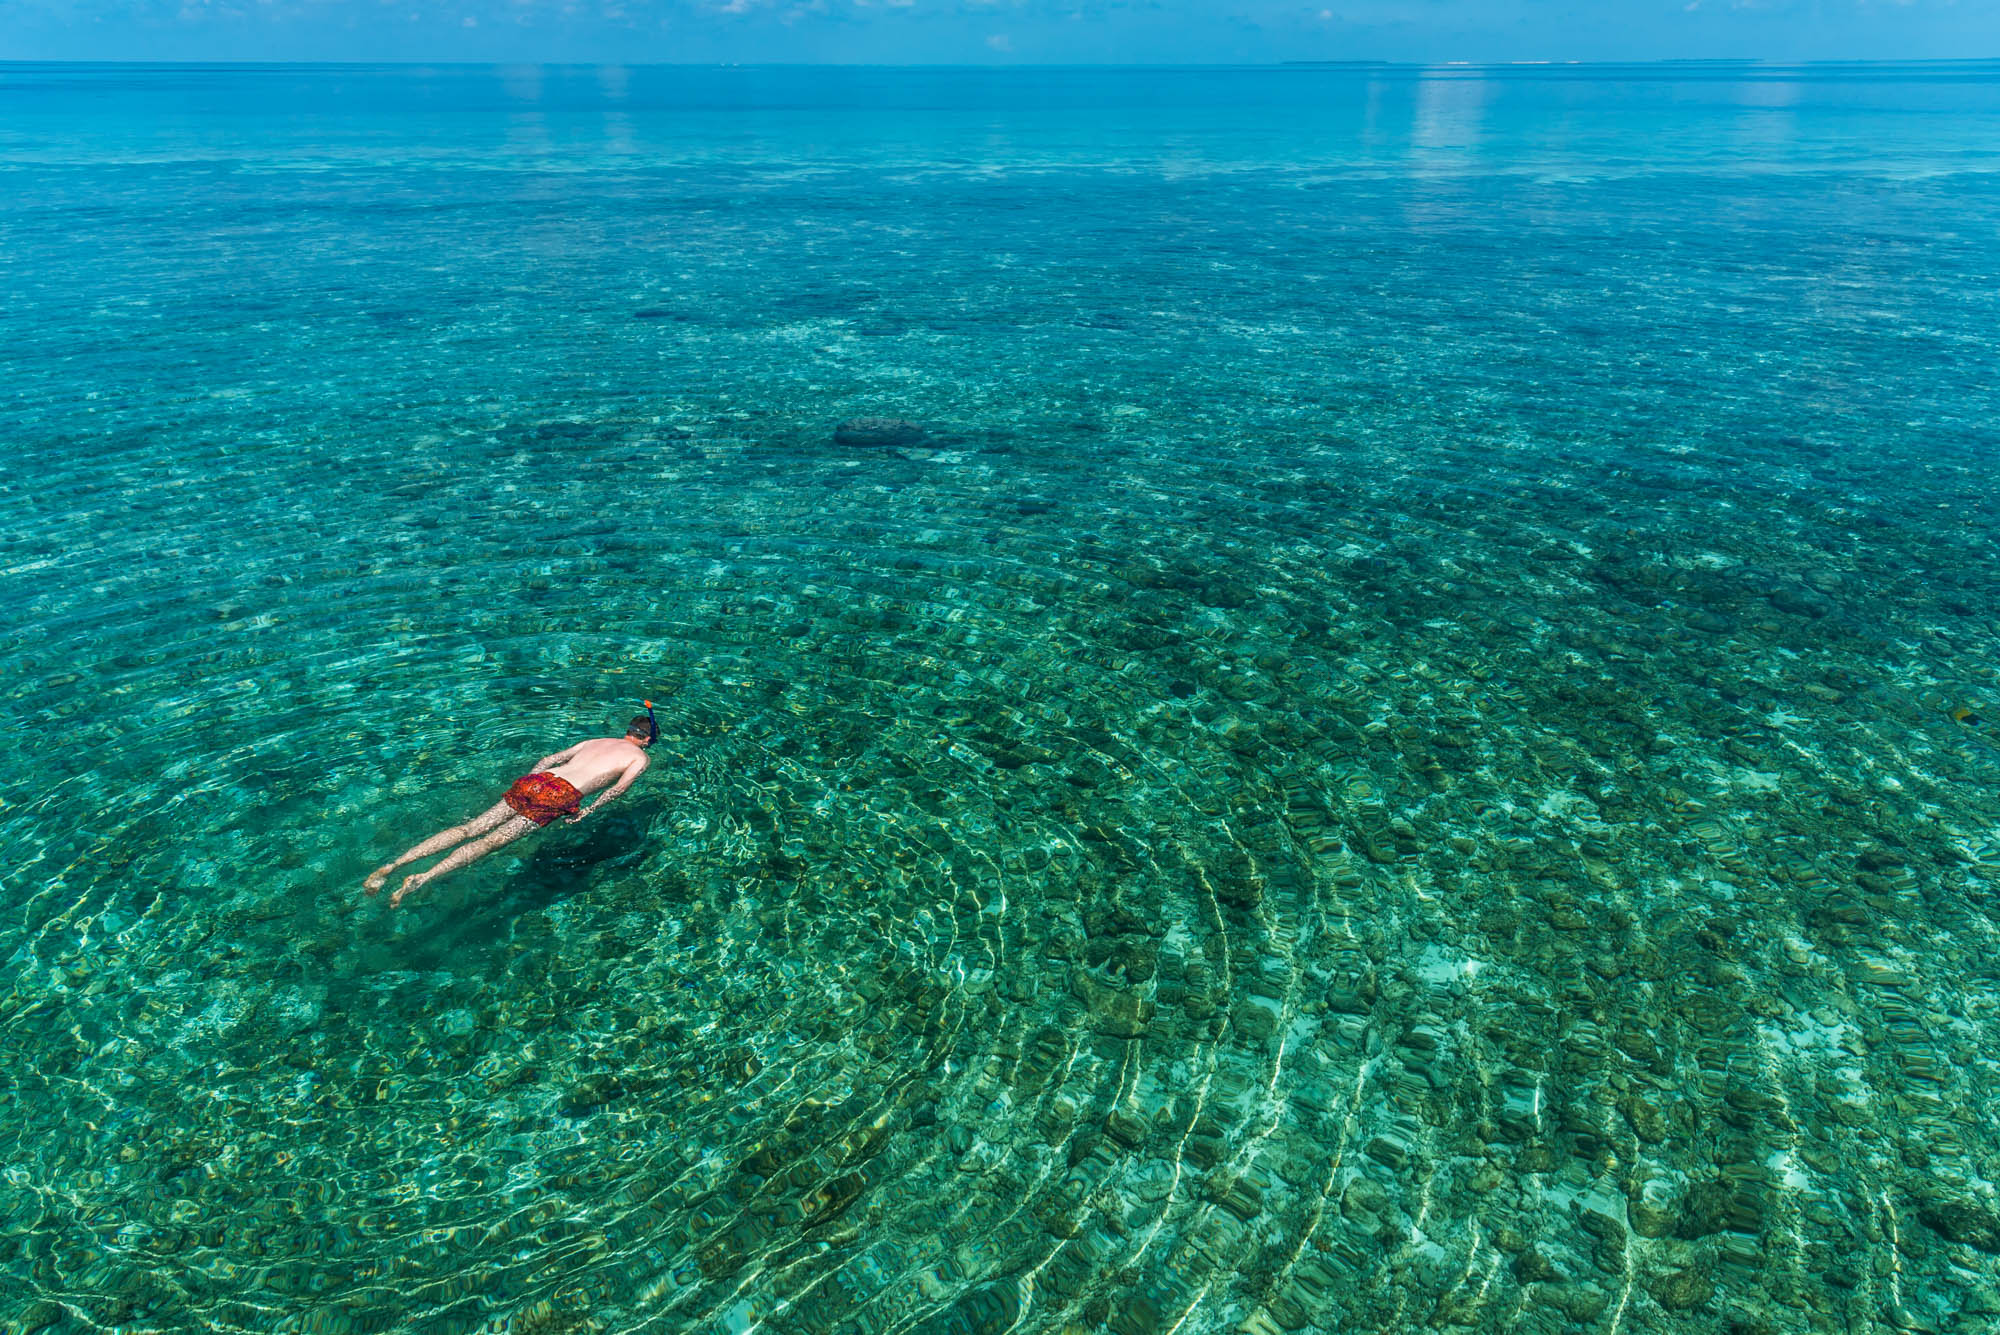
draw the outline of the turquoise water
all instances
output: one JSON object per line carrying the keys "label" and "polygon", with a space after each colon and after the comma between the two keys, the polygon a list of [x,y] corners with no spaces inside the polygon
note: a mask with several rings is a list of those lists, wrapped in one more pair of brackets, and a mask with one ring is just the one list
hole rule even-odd
{"label": "turquoise water", "polygon": [[[2000,1323],[2000,627],[2000,351],[2000,64],[997,71],[0,66],[0,676],[7,860],[0,899],[0,1329],[56,1332],[805,1332],[1980,1331]],[[540,754],[620,725],[643,696],[661,704],[653,772],[601,820],[530,837],[389,911],[359,881],[405,845],[482,809]],[[925,434],[895,447],[837,443],[839,422],[911,418]]]}

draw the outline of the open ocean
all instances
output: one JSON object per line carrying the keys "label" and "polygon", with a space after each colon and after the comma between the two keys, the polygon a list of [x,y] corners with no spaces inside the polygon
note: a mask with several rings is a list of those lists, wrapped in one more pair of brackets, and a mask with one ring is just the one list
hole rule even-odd
{"label": "open ocean", "polygon": [[[2000,1328],[2000,62],[1931,64],[969,69],[0,66],[0,1331],[403,1335],[1260,1335],[1418,1332],[1943,1335]],[[360,880],[408,843],[483,809],[541,754],[620,725],[649,696],[663,725],[652,772],[601,819],[525,839],[390,910]],[[857,416],[915,421],[891,444],[835,440]]]}

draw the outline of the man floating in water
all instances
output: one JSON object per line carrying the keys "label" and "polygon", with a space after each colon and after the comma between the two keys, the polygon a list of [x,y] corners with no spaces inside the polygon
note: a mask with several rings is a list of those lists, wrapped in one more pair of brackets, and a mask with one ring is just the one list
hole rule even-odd
{"label": "man floating in water", "polygon": [[[414,890],[562,817],[569,823],[579,822],[625,792],[650,766],[645,751],[658,737],[650,700],[645,715],[633,717],[623,738],[591,738],[539,760],[533,771],[514,782],[501,801],[474,818],[432,836],[376,870],[363,882],[368,895],[377,894],[398,867],[449,849],[450,854],[428,870],[407,876],[389,899],[392,909]],[[579,805],[583,796],[609,786],[609,790],[586,810]]]}

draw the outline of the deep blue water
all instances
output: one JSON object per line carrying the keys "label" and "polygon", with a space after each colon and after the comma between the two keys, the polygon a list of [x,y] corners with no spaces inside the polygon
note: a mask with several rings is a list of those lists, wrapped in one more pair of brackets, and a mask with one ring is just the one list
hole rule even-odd
{"label": "deep blue water", "polygon": [[[35,1330],[1043,1332],[1975,1330],[2000,1318],[2000,932],[2000,508],[1993,483],[2000,358],[2000,63],[987,70],[0,65],[0,760],[9,862],[0,886],[0,1327]],[[532,835],[389,911],[359,881],[398,850],[485,807],[537,756],[620,723],[650,696],[665,729],[646,780],[594,823]],[[877,415],[920,423],[899,445],[841,443],[836,424]]]}

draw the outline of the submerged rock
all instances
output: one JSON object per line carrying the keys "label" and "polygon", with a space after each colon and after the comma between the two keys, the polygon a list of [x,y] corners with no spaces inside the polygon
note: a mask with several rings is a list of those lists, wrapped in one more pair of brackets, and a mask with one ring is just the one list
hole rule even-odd
{"label": "submerged rock", "polygon": [[567,1118],[587,1115],[603,1105],[622,1096],[625,1092],[622,1082],[615,1076],[606,1073],[584,1077],[566,1091],[559,1104],[559,1113]]}
{"label": "submerged rock", "polygon": [[839,446],[865,448],[894,448],[921,445],[929,440],[929,432],[922,424],[906,419],[887,417],[858,417],[841,422],[835,429],[834,442]]}
{"label": "submerged rock", "polygon": [[828,1222],[844,1213],[860,1195],[868,1181],[861,1173],[848,1173],[826,1182],[806,1194],[800,1201],[801,1226],[809,1228]]}
{"label": "submerged rock", "polygon": [[1600,1286],[1586,1282],[1572,1283],[1552,1283],[1544,1292],[1545,1298],[1574,1322],[1580,1325],[1586,1325],[1596,1320],[1609,1305],[1610,1295]]}
{"label": "submerged rock", "polygon": [[1669,1311],[1683,1311],[1701,1306],[1713,1296],[1714,1288],[1710,1281],[1694,1270],[1680,1270],[1655,1280],[1649,1290],[1654,1299]]}
{"label": "submerged rock", "polygon": [[917,1328],[924,1335],[997,1335],[1014,1327],[1021,1317],[1021,1302],[1018,1284],[1009,1280],[1003,1280],[974,1289],[967,1293],[949,1310],[927,1321]]}
{"label": "submerged rock", "polygon": [[1150,999],[1110,986],[1079,968],[1072,973],[1072,993],[1085,1004],[1093,1027],[1100,1033],[1117,1038],[1137,1038],[1146,1032],[1154,1017],[1155,1005]]}
{"label": "submerged rock", "polygon": [[1671,1189],[1666,1182],[1655,1179],[1645,1183],[1629,1200],[1627,1213],[1629,1226],[1642,1237],[1659,1238],[1671,1236],[1680,1220],[1671,1205]]}
{"label": "submerged rock", "polygon": [[1953,1241],[1990,1254],[2000,1254],[2000,1214],[1968,1200],[1931,1199],[1919,1202],[1916,1212],[1919,1219],[1932,1230]]}
{"label": "submerged rock", "polygon": [[1686,1193],[1674,1231],[1679,1238],[1687,1240],[1699,1239],[1721,1231],[1728,1226],[1732,1192],[1728,1183],[1720,1179],[1711,1179],[1696,1184]]}
{"label": "submerged rock", "polygon": [[1513,1267],[1516,1278],[1522,1284],[1541,1282],[1561,1282],[1564,1277],[1554,1263],[1539,1248],[1529,1247],[1521,1251],[1515,1260]]}

